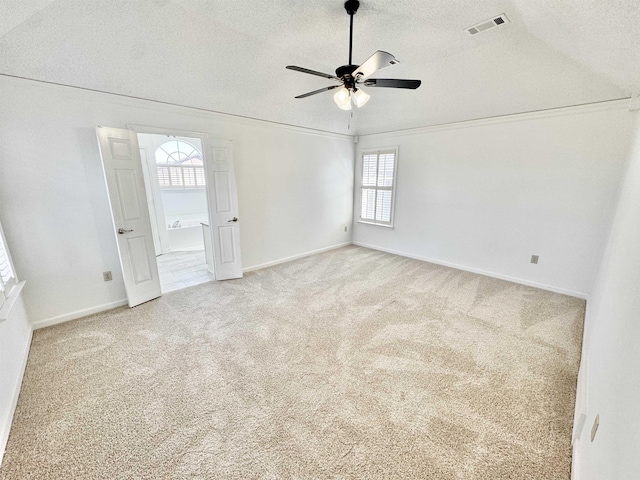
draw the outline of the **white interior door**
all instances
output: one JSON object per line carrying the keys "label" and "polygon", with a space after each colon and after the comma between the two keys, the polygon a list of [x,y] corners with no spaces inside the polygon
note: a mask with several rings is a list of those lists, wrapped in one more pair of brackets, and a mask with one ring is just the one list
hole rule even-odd
{"label": "white interior door", "polygon": [[206,162],[211,232],[214,255],[214,267],[216,280],[242,278],[242,266],[240,245],[239,218],[236,181],[230,141],[209,141],[211,156]]}
{"label": "white interior door", "polygon": [[145,187],[145,192],[150,215],[150,222],[154,245],[154,249],[156,257],[163,253],[162,245],[157,220],[155,201],[153,193],[153,183],[154,185],[153,169],[149,169],[149,151],[140,141],[139,136],[138,138],[140,146],[139,150],[141,158],[141,162]]}
{"label": "white interior door", "polygon": [[[142,160],[143,168],[146,167],[145,175],[145,181],[147,200],[149,206],[150,216],[156,256],[166,253],[171,251],[170,241],[166,225],[164,209],[158,180],[155,155],[155,151],[162,142],[160,140],[157,144],[154,140],[155,135],[150,134],[138,133],[137,137],[141,152]],[[163,141],[168,139],[166,135],[162,135]],[[146,155],[142,154],[143,151],[147,151]]]}
{"label": "white interior door", "polygon": [[161,291],[148,208],[146,198],[139,148],[136,133],[132,131],[106,127],[97,127],[97,133],[109,196],[126,291],[130,308],[160,296]]}

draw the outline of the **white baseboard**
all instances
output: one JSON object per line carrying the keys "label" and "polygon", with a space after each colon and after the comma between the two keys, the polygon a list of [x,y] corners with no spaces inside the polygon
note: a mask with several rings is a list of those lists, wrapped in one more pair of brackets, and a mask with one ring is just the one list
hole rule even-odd
{"label": "white baseboard", "polygon": [[579,450],[578,446],[574,444],[572,448],[572,456],[571,471],[571,475],[570,480],[580,480],[579,470],[580,472]]}
{"label": "white baseboard", "polygon": [[[98,313],[128,304],[128,299],[123,299],[117,301],[89,308],[76,311],[50,318],[39,320],[32,323],[33,330],[36,330],[84,317],[93,314]],[[342,247],[353,244],[350,242],[343,243],[304,253],[257,265],[244,268],[242,272],[249,272],[287,262]]]}
{"label": "white baseboard", "polygon": [[36,321],[32,323],[33,330],[36,330],[50,326],[81,318],[93,314],[98,313],[115,308],[129,304],[127,299],[122,299],[117,301],[88,308],[49,318]]}
{"label": "white baseboard", "polygon": [[249,267],[243,268],[243,273],[245,273],[269,267],[288,262],[313,255],[336,249],[353,244],[350,241],[339,244],[311,251],[296,255],[265,263]]}
{"label": "white baseboard", "polygon": [[21,388],[23,378],[26,367],[33,335],[33,329],[29,333],[28,341],[26,343],[24,351],[20,360],[20,375],[13,387],[13,390],[11,396],[11,402],[8,411],[4,412],[4,418],[0,418],[0,464],[1,466],[8,440]]}
{"label": "white baseboard", "polygon": [[587,293],[570,290],[550,285],[540,283],[506,275],[453,263],[436,259],[424,257],[381,247],[354,241],[353,244],[359,246],[397,255],[427,262],[452,268],[495,278],[554,292],[582,299],[587,299]]}

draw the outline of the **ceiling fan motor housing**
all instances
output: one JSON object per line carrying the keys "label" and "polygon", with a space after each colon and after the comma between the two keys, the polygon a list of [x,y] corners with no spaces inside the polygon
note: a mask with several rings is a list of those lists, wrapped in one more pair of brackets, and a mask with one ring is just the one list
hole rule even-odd
{"label": "ceiling fan motor housing", "polygon": [[341,79],[344,83],[346,88],[350,89],[355,87],[355,80],[352,74],[358,67],[357,65],[344,65],[336,68],[336,76]]}

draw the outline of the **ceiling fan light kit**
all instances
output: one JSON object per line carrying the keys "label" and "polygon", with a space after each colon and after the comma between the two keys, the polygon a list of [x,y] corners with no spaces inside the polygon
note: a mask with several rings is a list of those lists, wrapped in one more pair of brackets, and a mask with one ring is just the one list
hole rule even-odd
{"label": "ceiling fan light kit", "polygon": [[351,92],[346,88],[342,86],[334,95],[334,100],[336,104],[340,109],[345,110],[351,110]]}
{"label": "ceiling fan light kit", "polygon": [[361,89],[355,89],[353,92],[345,87],[341,87],[334,95],[334,101],[339,108],[343,110],[351,110],[352,103],[358,108],[363,106],[370,99],[370,95],[365,92]]}
{"label": "ceiling fan light kit", "polygon": [[370,95],[363,91],[360,86],[392,88],[416,89],[421,85],[421,80],[383,79],[370,79],[369,77],[379,70],[398,63],[394,56],[387,52],[377,51],[363,63],[359,66],[352,64],[353,22],[353,18],[361,3],[357,0],[347,0],[344,5],[346,11],[350,18],[349,64],[337,67],[335,75],[328,74],[296,66],[286,66],[287,69],[322,77],[339,82],[339,84],[309,92],[295,97],[296,99],[303,98],[334,89],[340,88],[334,95],[334,100],[337,106],[343,110],[351,110],[353,104],[360,108],[369,101]]}
{"label": "ceiling fan light kit", "polygon": [[357,107],[361,107],[369,101],[370,97],[370,95],[365,92],[361,89],[358,89],[354,91],[353,97],[354,103],[355,103]]}

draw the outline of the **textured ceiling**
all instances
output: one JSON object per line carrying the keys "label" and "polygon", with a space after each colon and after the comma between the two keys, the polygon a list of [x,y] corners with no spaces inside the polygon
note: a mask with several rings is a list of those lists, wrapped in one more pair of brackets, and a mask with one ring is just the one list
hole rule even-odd
{"label": "textured ceiling", "polygon": [[[341,0],[136,0],[0,0],[0,73],[113,92],[340,133],[368,133],[423,126],[626,97],[640,88],[640,8],[635,0],[488,0],[480,2],[468,0],[363,0],[355,17],[354,63],[362,62],[377,49],[389,51],[402,62],[381,72],[376,76],[422,79],[422,86],[415,91],[370,88],[371,101],[355,112],[348,131],[349,114],[336,108],[329,92],[296,101],[293,96],[333,84],[328,80],[284,69],[291,64],[331,73],[347,62],[349,21]],[[471,37],[462,29],[505,12],[512,23]]]}

